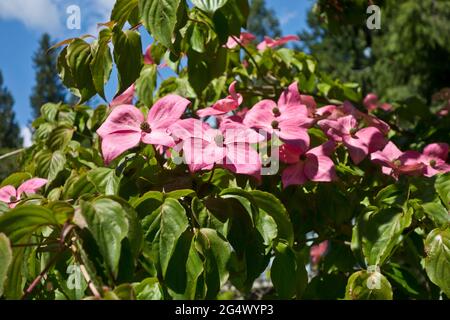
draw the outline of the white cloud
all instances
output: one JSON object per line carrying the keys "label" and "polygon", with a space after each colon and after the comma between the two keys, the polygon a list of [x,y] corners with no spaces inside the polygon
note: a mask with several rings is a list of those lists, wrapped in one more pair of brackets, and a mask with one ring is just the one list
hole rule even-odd
{"label": "white cloud", "polygon": [[6,19],[19,20],[29,28],[38,30],[44,32],[49,32],[53,34],[59,33],[61,29],[60,12],[56,4],[51,0],[0,0],[0,19]]}
{"label": "white cloud", "polygon": [[282,15],[281,14],[280,20],[280,24],[283,26],[289,23],[289,22],[297,17],[298,13],[293,11],[294,12],[288,12]]}
{"label": "white cloud", "polygon": [[23,127],[21,128],[21,132],[20,134],[23,139],[23,146],[26,148],[31,146],[32,144],[32,134],[29,128],[27,127]]}

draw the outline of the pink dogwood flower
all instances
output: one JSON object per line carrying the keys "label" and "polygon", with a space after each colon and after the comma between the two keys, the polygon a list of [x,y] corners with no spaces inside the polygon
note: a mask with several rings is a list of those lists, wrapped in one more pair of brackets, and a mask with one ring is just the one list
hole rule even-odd
{"label": "pink dogwood flower", "polygon": [[393,142],[389,141],[383,149],[383,150],[375,152],[371,154],[371,161],[382,166],[382,172],[387,175],[390,175],[397,180],[400,174],[413,175],[418,175],[422,173],[424,166],[420,161],[421,157],[421,154],[415,151],[410,151],[402,152]]}
{"label": "pink dogwood flower", "polygon": [[146,120],[140,109],[132,105],[123,105],[115,107],[101,127],[97,130],[97,134],[102,138],[102,151],[105,163],[108,164],[127,150],[136,146],[141,142],[158,146],[172,147],[176,144],[168,131],[169,126],[181,118],[187,107],[190,103],[190,101],[177,95],[170,94],[157,101],[150,110]]}
{"label": "pink dogwood flower", "polygon": [[278,104],[271,100],[263,100],[258,103],[246,113],[245,117],[243,122],[246,126],[263,130],[270,134],[275,134],[282,140],[287,143],[293,144],[305,151],[309,146],[310,139],[307,130],[315,120],[308,117],[308,109],[302,102],[297,85],[296,81],[279,97]]}
{"label": "pink dogwood flower", "polygon": [[120,105],[128,104],[132,104],[135,92],[135,84],[133,84],[128,88],[121,94],[113,99],[109,106],[111,107],[109,108],[114,108]]}
{"label": "pink dogwood flower", "polygon": [[267,48],[274,48],[285,44],[292,41],[299,41],[300,39],[298,36],[294,35],[289,35],[277,39],[273,39],[267,36],[266,36],[262,42],[257,45],[257,49],[260,51],[264,51]]}
{"label": "pink dogwood flower", "polygon": [[34,194],[42,187],[47,184],[48,180],[39,178],[32,178],[22,183],[16,191],[15,186],[8,185],[4,187],[0,188],[0,201],[6,203],[10,208],[14,208],[18,203],[21,199],[23,194],[27,195]]}
{"label": "pink dogwood flower", "polygon": [[[244,46],[248,45],[250,43],[256,39],[256,36],[248,32],[241,32],[239,39],[239,42]],[[230,36],[228,39],[227,43],[225,45],[228,49],[232,49],[236,48],[239,44],[235,39],[234,37]]]}
{"label": "pink dogwood flower", "polygon": [[197,115],[202,118],[209,116],[216,116],[223,115],[238,108],[242,104],[243,100],[242,95],[236,92],[235,85],[236,87],[236,81],[233,81],[229,87],[229,91],[230,95],[223,99],[218,100],[212,107],[205,108],[197,111]]}
{"label": "pink dogwood flower", "polygon": [[328,240],[327,240],[315,245],[311,246],[310,253],[311,261],[313,265],[314,265],[318,264],[326,252],[328,248],[329,244]]}
{"label": "pink dogwood flower", "polygon": [[283,171],[282,176],[283,187],[285,188],[291,185],[302,185],[308,181],[323,182],[331,182],[337,178],[334,164],[330,156],[335,148],[335,144],[332,140],[325,143],[306,152],[303,151],[297,147],[286,144],[280,147],[280,160],[291,165],[289,166]]}
{"label": "pink dogwood flower", "polygon": [[385,103],[380,104],[379,99],[377,95],[373,93],[368,93],[364,99],[363,104],[367,109],[370,113],[371,112],[379,108],[383,109],[385,111],[389,111],[392,109],[392,105]]}
{"label": "pink dogwood flower", "polygon": [[444,143],[434,143],[426,146],[420,158],[420,162],[425,165],[424,172],[424,176],[431,177],[437,174],[442,173],[450,172],[450,164],[446,163],[448,157],[449,149],[448,144]]}
{"label": "pink dogwood flower", "polygon": [[341,117],[336,120],[323,120],[319,121],[319,125],[326,133],[330,138],[337,142],[342,142],[346,147],[354,164],[358,164],[370,153],[372,153],[381,149],[386,145],[387,140],[381,131],[374,127],[368,127],[360,129],[358,127],[358,122],[355,117],[350,115],[350,116]]}
{"label": "pink dogwood flower", "polygon": [[182,141],[182,148],[185,160],[192,172],[203,170],[211,170],[215,165],[219,165],[229,169],[230,171],[241,174],[254,175],[259,174],[261,167],[261,162],[258,152],[250,145],[258,143],[264,140],[263,136],[241,124],[228,120],[224,120],[218,129],[213,129],[207,124],[199,120],[193,119],[178,120],[170,129],[174,136],[179,137]]}

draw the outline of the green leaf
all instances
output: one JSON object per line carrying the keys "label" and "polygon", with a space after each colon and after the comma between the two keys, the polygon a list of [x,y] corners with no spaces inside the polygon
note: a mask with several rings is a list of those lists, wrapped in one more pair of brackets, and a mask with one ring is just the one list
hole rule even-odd
{"label": "green leaf", "polygon": [[445,227],[450,225],[450,215],[447,209],[442,205],[440,201],[438,202],[431,202],[423,204],[422,207],[424,211],[427,215],[437,226],[441,227]]}
{"label": "green leaf", "polygon": [[[93,59],[90,64],[90,68],[93,76],[93,83],[96,90],[99,95],[105,100],[104,86],[108,81],[110,77],[112,69],[112,57],[109,45],[109,41],[111,38],[111,29],[104,29],[100,31],[99,40],[92,45],[92,51]],[[134,1],[125,1],[128,3]]]}
{"label": "green leaf", "polygon": [[192,33],[190,38],[190,42],[192,49],[200,53],[206,52],[205,51],[205,38],[203,32],[201,28],[198,24],[194,24],[193,26]]}
{"label": "green leaf", "polygon": [[189,223],[186,214],[186,212],[182,205],[176,200],[171,198],[167,198],[161,207],[161,214],[160,235],[159,246],[160,250],[159,255],[162,273],[163,277],[165,277],[168,265],[175,249],[175,247],[179,238],[188,227]]}
{"label": "green leaf", "polygon": [[4,180],[2,182],[0,185],[0,187],[3,187],[7,185],[11,185],[17,188],[25,181],[32,178],[32,176],[30,173],[26,172],[16,172],[18,173],[14,173],[9,176]]}
{"label": "green leaf", "polygon": [[96,168],[96,169],[89,171],[87,175],[87,179],[93,184],[98,192],[107,195],[116,195],[118,191],[119,187],[120,179],[116,174],[115,169],[105,168]]}
{"label": "green leaf", "polygon": [[449,173],[443,174],[438,176],[435,183],[435,188],[445,206],[450,210],[450,171]]}
{"label": "green leaf", "polygon": [[113,35],[114,55],[114,60],[117,66],[119,82],[119,93],[121,93],[131,86],[139,77],[143,61],[141,38],[138,32],[130,30],[123,31],[115,27]]}
{"label": "green leaf", "polygon": [[145,65],[142,69],[139,77],[136,82],[136,90],[139,101],[143,103],[146,107],[151,107],[153,103],[153,95],[156,87],[157,75],[157,65]]}
{"label": "green leaf", "polygon": [[440,229],[435,229],[429,233],[425,241],[425,250],[427,255],[425,259],[425,269],[430,280],[441,288],[444,293],[450,298],[450,229],[448,228],[444,230]]}
{"label": "green leaf", "polygon": [[386,277],[380,273],[376,271],[370,272],[364,270],[353,273],[348,280],[346,290],[345,299],[350,300],[392,300],[393,296],[392,289],[390,284]]}
{"label": "green leaf", "polygon": [[229,276],[228,266],[231,256],[232,251],[231,249],[231,245],[215,230],[207,228],[201,228],[198,233],[197,240],[200,247],[202,255],[206,257],[206,265],[205,269],[206,273],[208,292],[207,297],[215,297],[220,289],[226,282]]}
{"label": "green leaf", "polygon": [[269,193],[257,190],[249,191],[256,203],[260,211],[264,212],[271,216],[276,223],[277,227],[277,238],[287,241],[290,246],[292,246],[294,240],[293,227],[286,209],[279,199],[278,199],[273,195]]}
{"label": "green leaf", "polygon": [[121,242],[127,235],[129,228],[128,222],[126,218],[125,213],[122,207],[118,202],[105,198],[101,198],[91,202],[81,201],[80,206],[82,216],[85,218],[88,228],[92,234],[109,269],[115,277],[117,276],[121,249]]}
{"label": "green leaf", "polygon": [[56,104],[57,103],[45,103],[41,108],[41,116],[47,121],[51,122],[55,121],[57,115],[60,107],[61,105],[60,103]]}
{"label": "green leaf", "polygon": [[49,181],[53,181],[57,176],[64,168],[66,162],[66,158],[64,154],[59,150],[52,152],[49,150],[43,150],[37,154],[35,159],[36,163],[36,175],[43,178],[47,178]]}
{"label": "green leaf", "polygon": [[193,4],[200,9],[209,13],[213,13],[217,10],[224,6],[228,1],[229,0],[192,0]]}
{"label": "green leaf", "polygon": [[0,232],[5,233],[13,244],[23,244],[22,241],[41,228],[45,226],[54,225],[59,225],[52,211],[41,206],[29,205],[25,205],[14,208],[0,216]]}
{"label": "green leaf", "polygon": [[61,126],[56,128],[50,133],[48,140],[47,138],[47,145],[52,151],[63,150],[64,150],[72,139],[74,131],[73,127]]}
{"label": "green leaf", "polygon": [[5,234],[1,233],[0,234],[0,298],[3,294],[3,289],[4,283],[7,277],[8,269],[10,265],[12,262],[12,251],[10,245],[9,239],[8,238]]}
{"label": "green leaf", "polygon": [[95,95],[96,91],[92,78],[92,74],[90,69],[90,65],[93,59],[91,52],[91,45],[81,39],[74,39],[67,47],[66,52],[62,51],[60,55],[66,54],[65,59],[65,63],[62,62],[58,64],[60,73],[62,77],[64,84],[70,88],[73,94],[80,98],[79,103],[85,102]]}
{"label": "green leaf", "polygon": [[390,255],[395,246],[399,244],[403,230],[411,224],[413,210],[402,212],[394,208],[392,209],[384,209],[380,211],[370,211],[359,217],[353,231],[352,244],[352,249],[356,249],[360,242],[362,251],[366,259],[367,265],[372,266],[380,266]]}
{"label": "green leaf", "polygon": [[137,300],[162,300],[163,296],[163,292],[161,287],[157,278],[147,278],[145,279],[139,283],[133,285],[136,293],[136,296]]}
{"label": "green leaf", "polygon": [[296,258],[294,253],[289,246],[280,242],[276,247],[275,253],[275,257],[272,264],[271,271],[271,276],[272,282],[277,292],[278,296],[282,299],[291,299],[295,295],[296,291],[296,281],[293,281],[293,277],[296,273]]}
{"label": "green leaf", "polygon": [[181,27],[178,22],[180,19],[180,13],[184,13],[186,16],[186,4],[184,0],[139,0],[139,6],[142,19],[145,27],[155,39],[160,42],[166,47],[172,50],[174,48],[173,43],[175,38],[175,34],[178,30],[176,29]]}
{"label": "green leaf", "polygon": [[138,0],[117,0],[113,8],[111,15],[111,21],[115,21],[119,26],[120,29],[122,29],[125,23],[129,18],[131,14],[138,6]]}

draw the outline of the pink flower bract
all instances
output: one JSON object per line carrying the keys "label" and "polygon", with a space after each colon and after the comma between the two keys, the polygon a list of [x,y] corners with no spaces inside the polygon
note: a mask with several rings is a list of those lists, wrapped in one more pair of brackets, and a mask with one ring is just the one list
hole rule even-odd
{"label": "pink flower bract", "polygon": [[150,110],[146,120],[140,110],[132,105],[121,105],[116,107],[97,131],[98,135],[102,138],[102,151],[105,163],[108,164],[124,152],[136,146],[141,142],[158,146],[164,146],[171,147],[175,145],[174,141],[168,131],[169,126],[181,118],[187,107],[191,101],[176,95],[170,94],[157,101]]}
{"label": "pink flower bract", "polygon": [[48,180],[39,178],[32,178],[22,183],[17,190],[12,186],[10,185],[0,188],[0,201],[8,204],[10,208],[14,208],[18,202],[21,198],[23,194],[34,194],[41,188],[48,183]]}
{"label": "pink flower bract", "polygon": [[308,117],[308,109],[302,102],[301,97],[298,91],[297,82],[294,82],[279,98],[278,104],[271,100],[263,100],[258,103],[246,113],[243,123],[249,127],[261,129],[270,134],[275,134],[285,142],[295,145],[304,151],[309,147],[310,139],[307,130],[315,120]]}
{"label": "pink flower bract", "polygon": [[238,108],[240,104],[242,104],[243,100],[242,95],[238,94],[235,89],[236,81],[230,83],[229,90],[230,95],[223,99],[219,100],[211,107],[205,108],[197,111],[197,115],[202,118],[209,116],[214,116],[223,115]]}

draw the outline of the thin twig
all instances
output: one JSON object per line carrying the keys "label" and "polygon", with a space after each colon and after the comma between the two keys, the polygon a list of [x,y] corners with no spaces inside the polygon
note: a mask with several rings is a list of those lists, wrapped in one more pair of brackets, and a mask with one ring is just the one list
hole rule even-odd
{"label": "thin twig", "polygon": [[16,150],[6,154],[0,156],[0,160],[2,160],[8,158],[8,157],[16,155],[21,153],[26,150],[26,148],[23,148]]}
{"label": "thin twig", "polygon": [[78,263],[83,276],[90,290],[97,299],[101,299],[101,296],[99,292],[95,286],[86,268],[78,251],[78,249],[75,244],[72,244],[71,247],[72,253],[73,251],[74,256]]}

